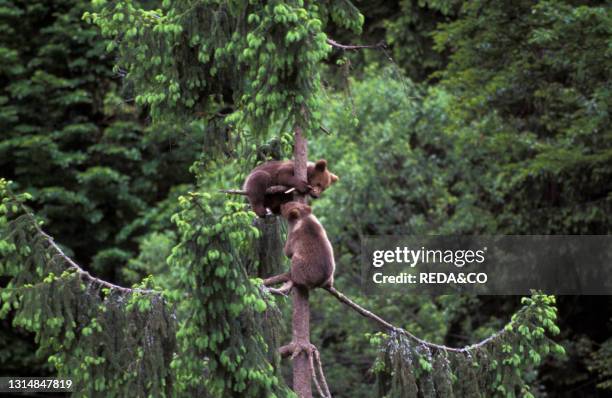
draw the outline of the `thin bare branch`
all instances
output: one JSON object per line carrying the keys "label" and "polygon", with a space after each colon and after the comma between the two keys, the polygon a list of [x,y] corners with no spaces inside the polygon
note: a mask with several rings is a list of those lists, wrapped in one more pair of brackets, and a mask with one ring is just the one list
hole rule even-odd
{"label": "thin bare branch", "polygon": [[279,347],[278,351],[281,357],[285,358],[291,356],[295,350],[295,344],[293,343],[289,343],[289,344]]}
{"label": "thin bare branch", "polygon": [[[329,389],[328,384],[324,375],[321,361],[320,356],[318,349],[315,349],[314,353],[313,353],[316,365],[317,365],[318,373],[319,373],[320,383],[322,384],[325,395],[325,397],[330,398],[332,397],[331,393]],[[315,378],[316,380],[316,375]]]}
{"label": "thin bare branch", "polygon": [[161,294],[161,292],[150,289],[129,288],[117,285],[95,277],[86,271],[73,260],[63,252],[63,250],[57,245],[52,237],[42,230],[33,214],[22,204],[20,204],[21,209],[34,227],[39,235],[42,236],[47,243],[56,254],[55,255],[61,258],[69,267],[76,271],[80,276],[97,285],[105,287],[128,294],[134,293],[155,294]]}
{"label": "thin bare branch", "polygon": [[293,282],[289,281],[282,284],[284,285],[279,288],[273,288],[265,286],[262,288],[264,289],[272,294],[287,297],[289,293],[293,287]]}
{"label": "thin bare branch", "polygon": [[[266,190],[266,194],[275,194],[282,193],[287,194],[291,193],[296,190],[294,189],[296,188],[280,185],[276,185],[278,186],[273,186],[269,188]],[[219,192],[229,194],[243,195],[247,195],[247,194],[246,190],[228,189],[230,190],[219,190]]]}
{"label": "thin bare branch", "polygon": [[348,50],[371,49],[376,49],[383,48],[383,50],[386,46],[385,42],[383,41],[373,45],[345,45],[341,44],[330,38],[327,38],[326,42],[333,47],[336,48],[344,50]]}
{"label": "thin bare branch", "polygon": [[327,398],[320,385],[319,382],[315,369],[314,360],[313,361],[314,354],[313,356],[312,354],[308,356],[310,368],[311,368],[311,377],[319,394],[322,398]]}
{"label": "thin bare branch", "polygon": [[319,125],[320,130],[324,132],[325,134],[330,135],[331,135],[331,131],[327,128],[325,126],[321,125],[320,127]]}
{"label": "thin bare branch", "polygon": [[502,329],[485,339],[477,343],[461,348],[456,348],[429,342],[418,337],[409,332],[404,329],[395,326],[368,310],[358,305],[336,289],[332,287],[324,289],[326,290],[340,301],[365,317],[375,321],[383,327],[388,330],[397,332],[406,336],[422,345],[427,347],[444,351],[463,353],[479,348],[505,333],[505,328]]}

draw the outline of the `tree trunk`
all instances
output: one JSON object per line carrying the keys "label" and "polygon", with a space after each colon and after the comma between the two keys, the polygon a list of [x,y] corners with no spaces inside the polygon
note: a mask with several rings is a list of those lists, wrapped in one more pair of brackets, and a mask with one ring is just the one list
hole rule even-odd
{"label": "tree trunk", "polygon": [[[292,290],[293,320],[292,318],[292,341],[305,347],[310,345],[310,322],[309,295],[307,289],[295,286]],[[311,379],[311,372],[309,360],[307,352],[301,351],[297,357],[293,360],[293,391],[301,398],[312,398]],[[302,128],[296,124],[294,131],[294,175],[303,180],[307,181],[307,143],[302,134]],[[304,203],[306,202],[306,196],[294,191],[294,200]]]}

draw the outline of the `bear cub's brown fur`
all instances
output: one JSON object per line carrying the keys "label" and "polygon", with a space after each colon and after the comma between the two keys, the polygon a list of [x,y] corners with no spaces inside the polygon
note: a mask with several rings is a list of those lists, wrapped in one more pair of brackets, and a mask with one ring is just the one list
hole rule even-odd
{"label": "bear cub's brown fur", "polygon": [[318,220],[312,213],[311,208],[305,204],[293,201],[281,205],[282,216],[287,219],[289,226],[289,231],[284,250],[286,255],[291,259],[291,268],[289,274],[289,278],[293,284],[311,289],[317,287],[333,288],[333,279],[335,264],[332,246],[323,227]]}
{"label": "bear cub's brown fur", "polygon": [[265,217],[267,207],[273,214],[280,214],[280,208],[282,204],[291,201],[293,194],[270,194],[266,195],[266,189],[275,185],[282,185],[294,188],[301,193],[308,193],[313,197],[318,198],[322,192],[339,179],[335,174],[329,172],[326,160],[320,159],[316,163],[308,162],[307,171],[307,181],[301,180],[294,175],[294,163],[292,160],[282,161],[269,161],[258,166],[250,172],[246,180],[243,189],[246,191],[249,202],[254,212],[260,217]]}

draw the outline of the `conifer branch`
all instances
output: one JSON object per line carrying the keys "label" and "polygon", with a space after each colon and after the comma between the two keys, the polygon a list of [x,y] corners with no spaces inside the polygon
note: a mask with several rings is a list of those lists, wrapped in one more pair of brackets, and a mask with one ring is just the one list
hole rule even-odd
{"label": "conifer branch", "polygon": [[63,250],[57,245],[52,237],[42,230],[35,217],[26,207],[23,203],[19,203],[13,196],[13,199],[18,203],[27,218],[35,229],[37,234],[44,239],[52,250],[54,251],[56,256],[60,257],[66,264],[82,277],[94,284],[127,294],[137,293],[150,294],[161,294],[161,292],[150,289],[132,288],[123,287],[93,276],[76,263],[75,261],[65,254]]}
{"label": "conifer branch", "polygon": [[415,341],[424,346],[431,348],[448,352],[465,353],[477,349],[490,342],[496,339],[505,333],[506,329],[502,329],[483,340],[477,343],[461,348],[456,348],[430,342],[429,342],[418,337],[407,331],[388,322],[372,312],[362,307],[334,288],[325,288],[328,292],[341,302],[348,306],[363,316],[376,322],[386,329],[403,335]]}

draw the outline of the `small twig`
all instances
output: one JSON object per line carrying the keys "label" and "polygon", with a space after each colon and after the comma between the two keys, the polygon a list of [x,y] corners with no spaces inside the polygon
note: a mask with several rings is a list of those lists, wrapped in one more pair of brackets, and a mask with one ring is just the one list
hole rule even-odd
{"label": "small twig", "polygon": [[327,383],[323,370],[319,351],[315,348],[314,355],[320,379],[322,379],[320,381],[323,386],[324,391],[326,395],[325,396],[329,398],[332,398],[332,396]]}
{"label": "small twig", "polygon": [[272,294],[287,297],[289,292],[290,292],[293,287],[293,282],[289,281],[287,281],[279,288],[273,288],[265,286],[263,287]]}
{"label": "small twig", "polygon": [[229,194],[243,195],[247,195],[247,192],[244,190],[228,189],[230,190],[219,190],[219,192]]}
{"label": "small twig", "polygon": [[330,38],[327,38],[326,42],[333,47],[344,50],[349,50],[370,49],[385,48],[386,46],[385,42],[383,41],[373,45],[345,45],[341,44]]}
{"label": "small twig", "polygon": [[325,134],[330,135],[331,135],[331,133],[329,129],[322,125],[319,126],[319,127]]}
{"label": "small twig", "polygon": [[[271,187],[266,190],[266,194],[275,194],[282,193],[287,194],[291,193],[296,190],[295,189],[294,187],[289,187],[281,185],[277,185]],[[230,190],[219,190],[219,192],[229,194],[243,195],[247,195],[247,194],[246,190],[228,189]]]}
{"label": "small twig", "polygon": [[[327,385],[327,381],[323,372],[323,365],[321,365],[321,354],[320,356],[319,351],[316,346],[312,354],[314,358],[314,361],[317,365],[318,377],[314,369],[314,365],[312,365],[312,358],[311,361],[311,366],[313,366],[312,373],[313,378],[314,378],[317,389],[323,398],[332,398],[329,390],[329,386]],[[323,391],[321,391],[321,387],[319,387],[319,382],[323,387]]]}
{"label": "small twig", "polygon": [[355,303],[343,294],[332,287],[324,289],[326,290],[340,301],[356,311],[363,316],[373,320],[378,323],[386,329],[392,331],[402,334],[419,343],[424,346],[436,349],[451,352],[464,353],[478,348],[497,338],[501,335],[505,333],[506,329],[504,328],[483,340],[477,343],[461,348],[455,348],[429,342],[418,337],[409,332],[386,321],[377,315]]}

